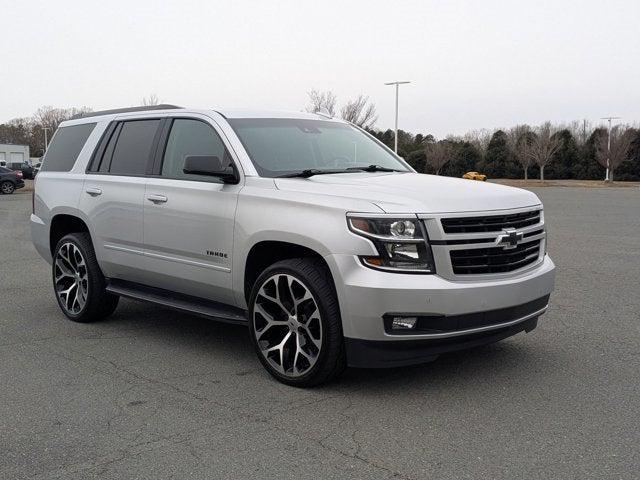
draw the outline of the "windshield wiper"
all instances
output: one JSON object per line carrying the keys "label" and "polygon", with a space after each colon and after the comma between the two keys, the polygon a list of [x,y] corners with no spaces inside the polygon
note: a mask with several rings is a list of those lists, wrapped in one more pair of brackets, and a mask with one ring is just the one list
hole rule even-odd
{"label": "windshield wiper", "polygon": [[327,174],[350,173],[354,170],[350,169],[332,169],[334,170],[326,169],[306,169],[304,170],[290,173],[279,175],[275,178],[308,178],[312,176],[319,175]]}
{"label": "windshield wiper", "polygon": [[404,170],[399,170],[381,166],[379,165],[371,164],[373,165],[363,166],[350,167],[346,170],[353,170],[370,172],[374,172],[378,171],[383,172],[404,172]]}

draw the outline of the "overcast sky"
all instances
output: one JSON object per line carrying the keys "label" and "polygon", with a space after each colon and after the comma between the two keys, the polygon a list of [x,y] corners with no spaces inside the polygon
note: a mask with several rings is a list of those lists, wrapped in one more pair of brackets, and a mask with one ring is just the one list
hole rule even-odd
{"label": "overcast sky", "polygon": [[605,115],[618,115],[631,124],[640,120],[640,1],[381,1],[320,0],[312,1],[100,1],[1,1],[3,54],[0,59],[0,122],[32,114],[39,106],[110,108],[139,104],[141,98],[155,92],[162,102],[188,106],[299,110],[305,107],[309,89],[332,90],[341,101],[362,93],[369,96],[379,110],[378,128],[393,127],[394,91],[382,83],[396,80],[413,81],[400,89],[400,129],[437,135],[551,120],[558,123],[585,118],[595,121]]}

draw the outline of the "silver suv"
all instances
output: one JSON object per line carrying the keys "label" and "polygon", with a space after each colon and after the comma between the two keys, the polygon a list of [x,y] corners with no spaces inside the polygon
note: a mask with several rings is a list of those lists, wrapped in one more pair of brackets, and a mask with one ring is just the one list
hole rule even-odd
{"label": "silver suv", "polygon": [[554,264],[547,255],[543,208],[535,194],[506,186],[419,174],[375,138],[351,124],[319,114],[196,110],[165,105],[94,113],[62,123],[47,152],[36,180],[31,228],[33,241],[39,253],[51,264],[54,293],[62,312],[73,321],[92,322],[112,315],[121,296],[143,300],[229,322],[247,325],[260,362],[272,376],[289,385],[312,386],[335,378],[347,367],[393,367],[429,361],[443,353],[493,342],[536,327],[538,318],[546,310],[554,282]]}

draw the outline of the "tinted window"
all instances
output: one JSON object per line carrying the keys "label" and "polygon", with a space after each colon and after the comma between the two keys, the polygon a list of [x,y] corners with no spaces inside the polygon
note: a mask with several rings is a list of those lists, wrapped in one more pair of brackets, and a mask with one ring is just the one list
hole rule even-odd
{"label": "tinted window", "polygon": [[42,171],[57,171],[66,172],[71,170],[79,154],[86,142],[89,136],[95,127],[95,123],[83,124],[59,128],[53,138],[49,146],[43,159]]}
{"label": "tinted window", "polygon": [[162,167],[162,176],[198,180],[207,180],[218,181],[216,178],[199,175],[189,175],[183,173],[184,159],[190,155],[209,155],[216,156],[222,160],[229,159],[225,147],[221,139],[211,126],[201,121],[188,119],[176,119],[173,123],[166,147]]}
{"label": "tinted window", "polygon": [[117,124],[115,128],[111,132],[110,136],[101,160],[98,166],[92,164],[92,171],[98,171],[104,173],[108,173],[110,164],[113,154],[114,147],[122,126],[122,124]]}
{"label": "tinted window", "polygon": [[131,121],[123,123],[114,149],[110,165],[109,172],[113,174],[130,175],[142,175],[146,173],[146,167],[152,153],[153,140],[160,122],[160,120],[140,120],[138,121]]}

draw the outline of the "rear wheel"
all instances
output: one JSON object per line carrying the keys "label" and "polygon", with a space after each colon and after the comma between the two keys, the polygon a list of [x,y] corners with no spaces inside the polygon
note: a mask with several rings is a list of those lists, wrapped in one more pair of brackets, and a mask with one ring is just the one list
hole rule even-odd
{"label": "rear wheel", "polygon": [[8,181],[3,181],[0,185],[0,192],[3,194],[12,194],[15,190],[15,186],[12,182]]}
{"label": "rear wheel", "polygon": [[326,267],[319,261],[304,258],[281,261],[267,268],[260,276],[254,285],[250,299],[250,316],[251,336],[259,359],[270,374],[283,383],[294,386],[309,387],[330,381],[344,371],[346,364],[340,314],[332,279]]}
{"label": "rear wheel", "polygon": [[112,314],[115,310],[119,301],[119,297],[106,292],[106,281],[97,262],[90,237],[87,233],[73,233],[63,237],[58,243],[55,249],[52,268],[54,291],[59,305],[64,314],[70,319],[77,322],[90,322],[100,320]]}

